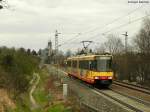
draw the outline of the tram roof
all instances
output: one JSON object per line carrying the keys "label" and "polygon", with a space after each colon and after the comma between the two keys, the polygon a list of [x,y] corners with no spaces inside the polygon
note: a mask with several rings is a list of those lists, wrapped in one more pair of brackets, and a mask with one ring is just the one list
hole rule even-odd
{"label": "tram roof", "polygon": [[112,55],[80,55],[76,56],[67,58],[67,60],[78,60],[76,59],[83,60],[93,60],[97,58],[98,57],[112,57]]}

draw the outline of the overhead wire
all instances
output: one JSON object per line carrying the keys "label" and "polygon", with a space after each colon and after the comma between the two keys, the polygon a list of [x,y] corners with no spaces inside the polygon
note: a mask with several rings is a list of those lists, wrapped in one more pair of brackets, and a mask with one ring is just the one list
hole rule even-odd
{"label": "overhead wire", "polygon": [[90,33],[94,31],[95,31],[100,28],[100,30],[101,30],[108,26],[109,25],[110,25],[119,20],[122,18],[123,18],[133,13],[139,9],[140,9],[144,6],[143,5],[139,7],[134,9],[134,10],[131,11],[126,14],[115,19],[104,25],[104,27],[97,27],[89,31],[82,33],[82,34],[86,33]]}
{"label": "overhead wire", "polygon": [[80,32],[79,34],[70,39],[69,39],[66,41],[60,44],[60,46],[64,45],[70,41],[74,40],[75,39],[80,36]]}
{"label": "overhead wire", "polygon": [[[143,7],[143,4],[142,6],[135,9],[130,12],[129,12],[123,16],[121,16],[108,23],[103,27],[99,28],[100,27],[97,27],[89,31],[88,31],[81,33],[80,33],[76,36],[70,39],[69,39],[66,41],[60,44],[60,46],[64,45],[68,43],[72,43],[69,41],[75,40],[73,39],[77,39],[77,37],[81,36],[81,35],[93,32],[97,30],[97,29],[101,30],[108,26],[109,25],[113,24],[115,22],[120,20],[120,19],[132,14],[133,13],[139,9]],[[123,25],[121,25],[117,27],[113,28],[114,29],[119,28],[125,25],[124,23]],[[111,30],[104,32],[105,33],[106,33],[112,30],[111,28]],[[94,36],[91,37],[87,39],[89,39],[93,37],[96,37]],[[96,36],[99,35],[98,33]],[[99,33],[102,34],[103,34],[103,33]],[[131,22],[130,21],[130,23],[131,23]]]}
{"label": "overhead wire", "polygon": [[98,34],[89,38],[89,39],[92,38],[93,38],[99,35],[105,35],[105,34],[113,31],[120,28],[125,27],[125,26],[133,23],[143,19],[150,16],[150,15],[146,15],[146,16],[141,17],[126,23],[118,26],[114,28],[112,28],[112,29]]}
{"label": "overhead wire", "polygon": [[[129,12],[123,16],[121,16],[113,20],[107,24],[105,26],[99,29],[100,30],[104,29],[106,27],[120,20],[121,18],[127,17],[128,15],[130,15],[139,9],[141,9],[144,5],[141,6]],[[87,40],[90,39],[91,37],[90,38],[87,38]],[[89,32],[90,33],[91,31]],[[96,29],[95,29],[96,30]],[[94,30],[93,31],[94,31]],[[88,33],[88,32],[87,32]],[[93,36],[92,37],[93,37]]]}
{"label": "overhead wire", "polygon": [[109,32],[114,31],[116,29],[118,29],[126,26],[127,25],[131,24],[140,20],[145,19],[145,18],[150,16],[150,15],[146,15],[146,16],[141,17],[126,23],[116,27],[112,29],[105,32],[104,32],[97,34],[96,35],[89,38],[86,40],[97,38],[97,36],[102,35]]}

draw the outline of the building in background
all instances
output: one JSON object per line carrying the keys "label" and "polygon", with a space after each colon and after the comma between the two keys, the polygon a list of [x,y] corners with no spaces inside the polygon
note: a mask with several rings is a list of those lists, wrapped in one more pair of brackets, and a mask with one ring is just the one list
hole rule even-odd
{"label": "building in background", "polygon": [[46,48],[41,50],[41,56],[40,56],[42,60],[43,63],[52,64],[54,63],[54,51],[52,47],[52,43],[51,40],[47,42],[49,43],[48,44]]}

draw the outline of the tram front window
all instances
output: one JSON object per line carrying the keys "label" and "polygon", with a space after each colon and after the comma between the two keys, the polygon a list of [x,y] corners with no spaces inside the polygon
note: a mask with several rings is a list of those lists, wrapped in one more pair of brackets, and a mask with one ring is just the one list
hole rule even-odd
{"label": "tram front window", "polygon": [[110,60],[106,59],[100,59],[102,60],[97,60],[97,70],[103,72],[107,72],[111,71],[111,65],[112,61],[109,59]]}

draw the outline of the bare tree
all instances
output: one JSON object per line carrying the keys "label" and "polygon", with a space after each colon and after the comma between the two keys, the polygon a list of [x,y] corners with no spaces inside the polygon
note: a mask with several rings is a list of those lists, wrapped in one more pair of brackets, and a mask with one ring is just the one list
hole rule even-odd
{"label": "bare tree", "polygon": [[10,7],[7,0],[0,0],[0,10],[3,9],[9,9]]}
{"label": "bare tree", "polygon": [[0,0],[0,9],[3,9],[2,0]]}
{"label": "bare tree", "polygon": [[149,74],[150,72],[150,57],[149,59],[150,55],[150,19],[148,18],[146,18],[143,22],[143,23],[142,27],[138,33],[135,37],[134,40],[135,44],[135,48],[137,48],[138,56],[141,57],[137,60],[140,62],[136,64],[138,65],[136,70],[135,73],[137,77],[138,82],[143,83],[147,83],[147,85],[150,80]]}
{"label": "bare tree", "polygon": [[117,37],[111,34],[112,35],[108,35],[107,39],[108,37],[108,39],[104,44],[107,51],[112,54],[118,54],[122,52],[124,48],[123,44],[120,38]]}
{"label": "bare tree", "polygon": [[143,26],[139,32],[136,36],[134,40],[136,44],[136,48],[137,47],[139,52],[143,54],[150,54],[150,19],[146,18],[143,23]]}
{"label": "bare tree", "polygon": [[98,54],[102,54],[106,52],[106,49],[104,43],[101,44],[101,45],[96,48],[95,49],[95,53]]}

